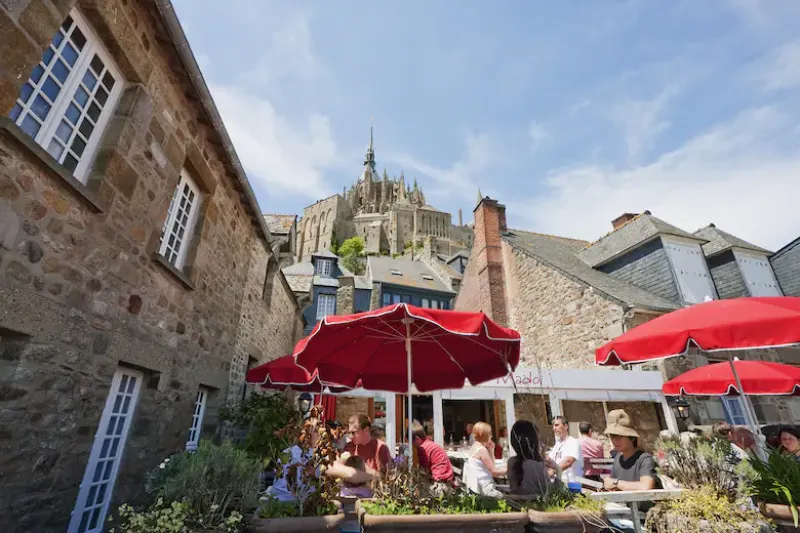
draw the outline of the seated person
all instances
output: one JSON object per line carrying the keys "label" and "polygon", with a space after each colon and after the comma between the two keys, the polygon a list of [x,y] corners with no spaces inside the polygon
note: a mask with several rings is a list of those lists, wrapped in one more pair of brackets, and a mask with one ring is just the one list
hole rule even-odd
{"label": "seated person", "polygon": [[[347,497],[372,498],[373,494],[369,481],[366,476],[372,477],[366,471],[366,465],[364,459],[358,456],[353,455],[344,457],[343,466],[353,470],[353,472],[347,472],[342,469],[342,474],[348,474],[346,480],[343,481],[340,492],[341,496]],[[355,476],[355,472],[367,475],[365,476]],[[327,470],[325,475],[332,475]]]}
{"label": "seated person", "polygon": [[516,455],[508,459],[508,466],[507,470],[511,493],[518,495],[542,495],[546,494],[551,484],[546,465],[540,453],[538,435],[534,425],[529,421],[520,420],[516,422],[511,430],[510,443]]}
{"label": "seated person", "polygon": [[493,454],[494,444],[491,437],[492,429],[488,423],[478,422],[473,427],[474,443],[468,453],[468,458],[464,465],[464,482],[471,491],[481,495],[497,498],[502,498],[503,494],[496,489],[494,482],[494,477],[503,477],[506,473],[506,468],[496,466]]}
{"label": "seated person", "polygon": [[429,474],[433,483],[432,490],[435,494],[443,494],[450,491],[452,488],[454,480],[454,474],[452,466],[448,457],[444,449],[428,437],[425,429],[419,422],[414,421],[412,428],[413,445],[416,451],[420,468]]}
{"label": "seated person", "polygon": [[349,421],[349,432],[351,436],[350,442],[345,446],[344,451],[352,455],[356,455],[364,459],[367,468],[367,472],[373,473],[385,471],[391,461],[390,451],[384,442],[373,437],[371,433],[371,419],[365,414],[352,415]]}
{"label": "seated person", "polygon": [[[272,486],[267,489],[267,495],[280,501],[290,501],[295,499],[294,489],[301,481],[303,466],[313,456],[313,451],[320,439],[319,429],[320,425],[319,419],[313,417],[305,420],[300,435],[294,445],[282,452],[289,455],[289,459],[285,461],[279,461],[279,465],[282,469],[283,475],[274,482]],[[289,471],[294,464],[298,466],[295,480],[290,480]]]}
{"label": "seated person", "polygon": [[613,446],[617,453],[612,468],[611,476],[605,478],[604,483],[606,490],[632,491],[644,491],[660,488],[660,483],[656,470],[656,464],[652,455],[641,450],[638,445],[639,434],[634,428],[628,414],[622,409],[609,412],[605,434],[609,436]]}

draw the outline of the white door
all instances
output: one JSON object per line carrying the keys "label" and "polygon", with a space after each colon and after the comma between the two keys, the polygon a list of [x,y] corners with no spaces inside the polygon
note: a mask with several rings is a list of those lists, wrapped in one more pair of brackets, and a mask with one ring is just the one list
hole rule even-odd
{"label": "white door", "polygon": [[68,528],[68,533],[99,533],[103,531],[103,527],[111,500],[121,460],[140,390],[143,376],[141,372],[125,368],[119,368],[113,378],[110,390],[95,437],[91,452]]}

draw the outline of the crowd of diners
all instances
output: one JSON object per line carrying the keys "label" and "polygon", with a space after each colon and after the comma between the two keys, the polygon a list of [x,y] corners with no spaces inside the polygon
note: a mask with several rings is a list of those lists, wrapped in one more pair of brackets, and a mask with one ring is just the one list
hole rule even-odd
{"label": "crowd of diners", "polygon": [[[618,409],[608,413],[604,432],[612,446],[610,455],[613,460],[609,474],[591,461],[605,457],[604,445],[596,439],[591,424],[584,422],[578,424],[580,438],[571,436],[568,420],[561,416],[554,417],[551,425],[556,443],[548,450],[544,450],[536,427],[531,421],[518,420],[506,437],[513,453],[506,461],[498,458],[497,445],[492,438],[492,428],[487,422],[468,424],[470,446],[463,467],[463,475],[457,477],[451,460],[444,448],[433,441],[419,422],[412,422],[412,441],[415,464],[429,476],[434,494],[448,494],[461,483],[473,492],[486,497],[503,498],[506,494],[534,497],[545,494],[554,486],[591,481],[602,483],[603,489],[609,491],[643,491],[661,488],[654,457],[642,449],[639,434],[626,410]],[[283,465],[284,473],[268,491],[269,496],[284,501],[294,499],[287,476],[290,465],[306,463],[319,439],[322,429],[329,432],[339,454],[337,461],[318,474],[341,479],[341,495],[368,498],[372,496],[371,482],[394,462],[384,441],[376,437],[370,418],[365,413],[351,416],[347,427],[333,420],[324,425],[316,417],[305,420],[299,441],[285,452],[291,458]],[[713,433],[730,441],[739,459],[746,460],[753,451],[756,442],[751,431],[719,422],[713,426]],[[781,427],[778,433],[781,451],[800,459],[800,433],[793,426]],[[507,479],[507,484],[498,484],[497,479]]]}

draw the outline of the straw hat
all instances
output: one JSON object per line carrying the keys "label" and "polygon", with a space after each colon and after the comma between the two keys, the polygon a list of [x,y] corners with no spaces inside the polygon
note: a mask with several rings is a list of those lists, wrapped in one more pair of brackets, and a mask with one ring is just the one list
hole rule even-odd
{"label": "straw hat", "polygon": [[617,409],[608,413],[607,424],[605,432],[606,435],[626,436],[629,437],[639,438],[639,434],[633,427],[630,417],[627,412],[621,409]]}

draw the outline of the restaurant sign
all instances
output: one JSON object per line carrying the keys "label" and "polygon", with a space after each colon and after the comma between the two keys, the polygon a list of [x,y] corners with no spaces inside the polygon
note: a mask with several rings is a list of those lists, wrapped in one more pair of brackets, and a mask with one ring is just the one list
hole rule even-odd
{"label": "restaurant sign", "polygon": [[519,368],[517,371],[510,375],[491,381],[482,384],[481,386],[500,387],[538,387],[542,386],[542,377],[537,369],[525,368]]}

